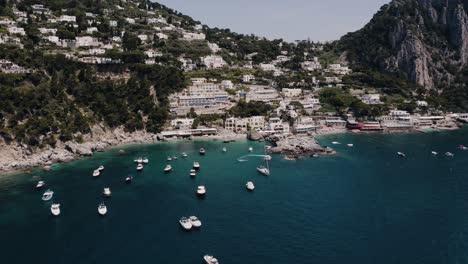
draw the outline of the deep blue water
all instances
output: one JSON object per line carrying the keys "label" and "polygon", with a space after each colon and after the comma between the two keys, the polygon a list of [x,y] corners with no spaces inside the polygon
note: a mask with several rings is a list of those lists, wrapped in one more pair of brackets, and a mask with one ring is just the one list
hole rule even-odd
{"label": "deep blue water", "polygon": [[[118,148],[81,160],[57,166],[48,172],[37,170],[30,174],[5,175],[0,177],[0,250],[3,263],[200,263],[205,253],[215,254],[222,263],[355,263],[363,264],[386,263],[468,263],[468,152],[456,149],[459,144],[468,145],[468,128],[459,131],[422,134],[387,134],[355,135],[349,134],[321,137],[321,143],[329,145],[333,141],[340,141],[343,145],[332,145],[339,153],[335,156],[288,161],[276,154],[271,163],[271,176],[258,175],[255,168],[261,160],[249,157],[247,162],[237,162],[238,158],[247,154],[248,146],[253,146],[255,154],[263,154],[263,144],[245,141],[227,144],[217,141],[191,141],[125,147],[126,154],[118,154]],[[37,180],[33,175],[40,176],[55,193],[53,201],[61,203],[62,214],[54,219],[49,210],[51,202],[41,201],[42,191],[36,191],[34,187]],[[180,216],[197,215],[203,222],[202,229],[188,232],[182,230],[177,222]],[[178,155],[185,150],[190,157],[170,162],[175,169],[167,175],[162,172],[168,155]],[[140,174],[136,172],[133,158],[146,155],[151,161]],[[195,180],[188,176],[193,160],[198,160],[202,167]],[[196,198],[195,189],[198,184],[206,184],[207,194],[204,200]],[[97,215],[97,204],[102,201],[106,202],[109,212],[104,218]],[[107,168],[98,179],[91,178],[92,171],[101,163]],[[112,198],[103,199],[102,188],[108,185],[112,191]],[[256,189],[250,194],[245,188],[245,183],[250,180],[255,183]],[[134,182],[127,186],[123,181],[128,174],[134,175]],[[207,155],[202,157],[197,154],[200,147],[206,147]],[[454,152],[455,157],[449,159],[442,154],[448,151]],[[406,160],[397,156],[397,150],[407,153]],[[430,150],[438,151],[440,156],[431,156]],[[229,149],[227,153],[220,152],[223,145]],[[353,143],[355,147],[347,148],[346,143]]]}

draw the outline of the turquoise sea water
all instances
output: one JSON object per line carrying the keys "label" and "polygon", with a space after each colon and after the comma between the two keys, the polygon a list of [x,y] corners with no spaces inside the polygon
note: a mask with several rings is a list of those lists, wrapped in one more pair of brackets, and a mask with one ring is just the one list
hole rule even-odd
{"label": "turquoise sea water", "polygon": [[[456,131],[421,134],[407,134],[335,135],[322,137],[320,143],[334,147],[339,152],[336,156],[286,161],[279,155],[272,156],[270,177],[259,175],[255,169],[262,159],[253,157],[239,163],[238,158],[248,154],[247,147],[252,146],[255,154],[263,154],[263,143],[244,141],[227,144],[217,141],[193,141],[151,144],[125,147],[126,154],[118,154],[119,147],[82,160],[56,166],[48,172],[38,170],[28,174],[6,175],[0,177],[0,251],[4,263],[201,263],[203,254],[213,254],[223,263],[438,263],[468,263],[468,152],[456,149],[459,144],[468,145],[468,128]],[[34,187],[38,179],[35,175],[44,180],[55,193],[53,200],[61,204],[62,214],[58,217],[52,217],[49,209],[51,202],[42,202],[41,197],[44,190],[38,192]],[[197,215],[203,223],[202,229],[188,232],[181,229],[178,222],[180,216]],[[184,150],[190,156],[170,162],[174,169],[169,175],[162,172],[168,155],[180,155]],[[133,158],[146,155],[151,161],[140,173],[136,172]],[[194,160],[200,161],[201,169],[193,180],[188,174]],[[208,190],[205,199],[196,198],[195,191],[198,184],[204,184]],[[106,202],[109,212],[104,218],[97,215],[97,206],[102,201]],[[90,175],[101,163],[106,167],[97,180]],[[102,189],[108,185],[112,191],[112,198],[103,198]],[[252,194],[245,189],[246,181],[253,181],[256,188]],[[135,178],[131,185],[124,184],[124,178],[130,174]],[[442,154],[448,151],[454,152],[455,157],[449,159]],[[207,150],[206,156],[198,156],[200,146]],[[397,156],[397,151],[406,152],[406,160]],[[331,141],[340,141],[343,145],[331,145]],[[439,152],[439,156],[431,156],[431,150]],[[347,147],[346,143],[354,143],[354,148]],[[220,152],[225,145],[227,153]]]}

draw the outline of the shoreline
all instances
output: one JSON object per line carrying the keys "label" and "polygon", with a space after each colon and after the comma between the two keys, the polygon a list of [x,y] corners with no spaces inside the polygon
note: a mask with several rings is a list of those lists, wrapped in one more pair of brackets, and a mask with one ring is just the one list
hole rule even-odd
{"label": "shoreline", "polygon": [[[69,142],[59,142],[55,148],[49,147],[43,149],[32,151],[27,145],[16,143],[8,144],[0,141],[0,175],[8,174],[12,173],[29,172],[34,169],[42,168],[49,171],[51,164],[64,163],[80,159],[84,157],[91,156],[96,152],[102,152],[106,150],[113,149],[120,147],[124,148],[131,145],[150,144],[168,142],[179,142],[183,140],[235,140],[248,139],[247,134],[242,133],[238,134],[228,130],[220,129],[219,133],[215,135],[193,136],[189,139],[173,138],[165,138],[158,134],[149,133],[142,131],[138,131],[130,133],[122,130],[124,129],[107,130],[101,126],[94,126],[90,135],[85,135],[83,143]],[[356,134],[373,134],[377,133],[384,134],[411,133],[430,133],[435,132],[454,131],[462,127],[451,128],[435,128],[385,131],[356,131],[345,129],[331,129],[305,136],[314,138],[318,140],[322,137],[330,135],[335,135],[351,133]],[[289,135],[298,139],[305,135]],[[291,155],[286,152],[281,153],[286,156]]]}

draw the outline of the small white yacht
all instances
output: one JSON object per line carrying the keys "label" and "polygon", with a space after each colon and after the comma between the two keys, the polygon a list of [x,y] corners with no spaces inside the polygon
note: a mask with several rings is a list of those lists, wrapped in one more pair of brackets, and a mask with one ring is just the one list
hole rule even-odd
{"label": "small white yacht", "polygon": [[203,257],[206,264],[219,264],[219,262],[214,256],[208,255],[206,255]]}
{"label": "small white yacht", "polygon": [[187,157],[188,155],[184,152],[180,155],[183,157]]}
{"label": "small white yacht", "polygon": [[167,161],[172,161],[172,157],[168,156],[167,159]]}
{"label": "small white yacht", "polygon": [[146,164],[150,163],[149,162],[148,158],[145,157],[142,161],[142,163]]}
{"label": "small white yacht", "polygon": [[136,169],[138,170],[136,171],[141,171],[143,169],[143,165],[140,163],[138,164]]}
{"label": "small white yacht", "polygon": [[257,166],[257,171],[262,174],[267,176],[271,173],[270,172],[268,168],[262,165],[258,165],[260,166]]}
{"label": "small white yacht", "polygon": [[92,176],[94,177],[98,177],[100,175],[100,171],[98,170],[94,170]]}
{"label": "small white yacht", "polygon": [[254,184],[252,184],[254,183],[250,181],[246,183],[246,187],[249,191],[253,191],[255,188]]}
{"label": "small white yacht", "polygon": [[142,163],[143,161],[142,157],[140,157],[136,159],[133,161],[136,163]]}
{"label": "small white yacht", "polygon": [[401,157],[407,157],[405,156],[407,155],[402,152],[397,152],[397,154]]}
{"label": "small white yacht", "polygon": [[190,216],[189,219],[193,227],[198,228],[202,226],[202,224],[200,220],[195,216]]}
{"label": "small white yacht", "polygon": [[105,215],[107,212],[107,208],[105,204],[104,203],[100,203],[98,207],[98,213],[101,215]]}
{"label": "small white yacht", "polygon": [[125,182],[127,183],[131,183],[133,179],[133,176],[128,176],[127,178],[126,176]]}
{"label": "small white yacht", "polygon": [[445,155],[448,157],[454,157],[454,154],[450,152],[446,152]]}
{"label": "small white yacht", "polygon": [[431,151],[431,154],[433,155],[437,155],[439,154],[435,151]]}
{"label": "small white yacht", "polygon": [[250,146],[248,149],[249,152],[252,152],[253,150],[252,146],[251,148]]}
{"label": "small white yacht", "polygon": [[106,187],[105,189],[104,187],[103,193],[106,197],[110,197],[111,196],[111,192],[110,188]]}
{"label": "small white yacht", "polygon": [[44,201],[48,201],[52,199],[54,192],[51,190],[49,189],[45,191],[42,197],[43,202]]}
{"label": "small white yacht", "polygon": [[342,143],[335,141],[334,141],[331,143],[334,145],[338,145]]}
{"label": "small white yacht", "polygon": [[191,169],[190,171],[190,175],[191,177],[195,177],[196,175],[196,170],[195,169]]}
{"label": "small white yacht", "polygon": [[61,215],[60,214],[60,204],[52,204],[51,207],[51,213],[55,216]]}
{"label": "small white yacht", "polygon": [[190,230],[192,228],[192,224],[190,220],[188,218],[184,217],[182,217],[179,221],[180,225],[186,230]]}
{"label": "small white yacht", "polygon": [[347,144],[348,147],[353,147],[355,145],[351,144]]}
{"label": "small white yacht", "polygon": [[45,182],[43,181],[38,181],[36,185],[37,190],[38,189],[42,188],[45,184]]}
{"label": "small white yacht", "polygon": [[102,165],[100,165],[97,170],[101,172],[104,170],[104,166]]}
{"label": "small white yacht", "polygon": [[205,186],[202,185],[197,187],[197,191],[196,191],[198,195],[204,195],[206,192],[206,190]]}
{"label": "small white yacht", "polygon": [[195,161],[193,164],[193,168],[195,169],[199,169],[200,168],[200,164],[199,163]]}
{"label": "small white yacht", "polygon": [[226,147],[223,147],[222,150],[222,152],[227,152],[227,151]]}
{"label": "small white yacht", "polygon": [[467,147],[463,145],[459,145],[459,149],[464,150],[468,150],[468,147]]}
{"label": "small white yacht", "polygon": [[172,166],[170,165],[166,165],[165,169],[164,167],[164,172],[170,172],[172,170]]}
{"label": "small white yacht", "polygon": [[206,151],[204,148],[200,148],[199,153],[201,155],[205,155]]}

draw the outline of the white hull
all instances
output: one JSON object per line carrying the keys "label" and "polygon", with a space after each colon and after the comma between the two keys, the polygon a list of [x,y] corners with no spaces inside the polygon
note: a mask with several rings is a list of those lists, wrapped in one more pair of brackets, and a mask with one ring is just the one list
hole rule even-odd
{"label": "white hull", "polygon": [[184,228],[186,230],[190,230],[192,228],[192,224],[190,220],[186,218],[179,220],[179,222],[183,229]]}
{"label": "white hull", "polygon": [[51,213],[55,216],[61,215],[60,214],[60,204],[53,204],[51,207]]}
{"label": "white hull", "polygon": [[200,228],[202,225],[201,221],[197,218],[193,216],[192,216],[189,218],[191,223],[193,227],[198,228]]}

